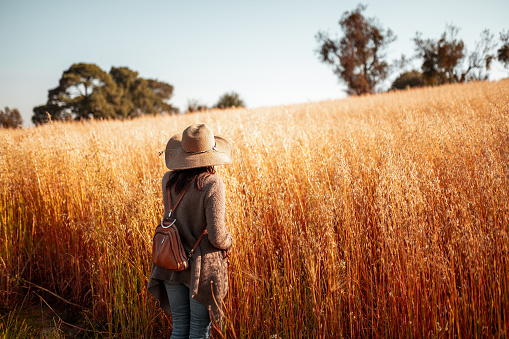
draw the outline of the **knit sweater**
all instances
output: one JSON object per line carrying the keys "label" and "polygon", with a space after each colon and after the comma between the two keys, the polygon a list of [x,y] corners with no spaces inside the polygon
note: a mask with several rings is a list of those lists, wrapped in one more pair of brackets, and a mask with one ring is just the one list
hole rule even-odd
{"label": "knit sweater", "polygon": [[[169,303],[163,281],[166,280],[179,283],[183,283],[189,287],[192,298],[209,307],[211,314],[211,320],[222,321],[222,302],[228,290],[228,278],[226,252],[232,245],[232,237],[225,225],[225,187],[221,178],[216,175],[208,175],[204,180],[202,190],[197,189],[195,183],[191,185],[172,214],[186,253],[189,253],[199,237],[206,223],[207,232],[199,244],[190,262],[190,268],[184,271],[176,272],[152,265],[148,286],[148,291],[160,301],[160,306],[165,312],[170,313]],[[168,198],[168,192],[166,188],[171,172],[171,170],[163,175],[162,186],[164,209],[164,215],[167,216],[170,209]],[[172,204],[176,203],[182,192],[176,193],[173,186],[170,191]]]}

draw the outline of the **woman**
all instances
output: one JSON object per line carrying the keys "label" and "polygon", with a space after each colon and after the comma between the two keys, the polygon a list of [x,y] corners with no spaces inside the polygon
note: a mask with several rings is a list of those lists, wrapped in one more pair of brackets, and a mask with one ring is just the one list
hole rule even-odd
{"label": "woman", "polygon": [[[172,215],[175,220],[186,254],[192,249],[206,226],[206,233],[199,243],[190,262],[190,266],[187,270],[179,272],[169,270],[153,265],[148,285],[149,292],[159,299],[160,305],[167,314],[171,312],[173,328],[171,338],[205,338],[209,336],[211,321],[219,322],[222,318],[222,301],[227,292],[228,286],[227,263],[226,255],[232,244],[232,237],[225,225],[225,189],[223,181],[215,172],[213,166],[231,163],[231,148],[226,140],[214,135],[208,126],[201,124],[188,126],[181,135],[174,135],[168,142],[165,153],[165,164],[171,171],[165,173],[162,180],[164,215],[167,216],[170,209],[168,193],[173,204],[185,193]],[[190,182],[189,189],[185,190]]]}

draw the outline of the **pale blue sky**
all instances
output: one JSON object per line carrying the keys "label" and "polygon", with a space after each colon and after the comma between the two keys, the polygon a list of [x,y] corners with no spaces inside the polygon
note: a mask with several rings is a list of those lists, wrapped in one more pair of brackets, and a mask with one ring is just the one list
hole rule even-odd
{"label": "pale blue sky", "polygon": [[[62,73],[74,63],[82,62],[95,63],[108,73],[112,66],[126,66],[138,72],[141,77],[158,79],[172,84],[175,89],[171,103],[184,111],[188,99],[197,99],[208,105],[213,105],[221,95],[228,91],[237,91],[249,107],[272,106],[340,98],[345,96],[344,89],[327,65],[320,63],[314,51],[318,46],[314,35],[320,30],[340,33],[338,21],[344,11],[355,9],[358,1],[205,1],[176,1],[148,0],[142,1],[0,0],[0,107],[19,108],[27,125],[30,121],[33,107],[46,103],[48,90],[57,86]],[[389,59],[397,58],[402,54],[411,57],[414,53],[413,39],[417,30],[426,38],[438,38],[445,28],[446,23],[452,23],[461,28],[459,35],[471,50],[483,29],[489,28],[498,39],[500,31],[509,29],[509,0],[431,0],[425,1],[393,0],[377,1],[372,0],[361,2],[368,5],[365,16],[377,17],[382,25],[393,30],[399,38],[388,50]],[[507,77],[509,72],[496,63],[491,74],[492,80]]]}

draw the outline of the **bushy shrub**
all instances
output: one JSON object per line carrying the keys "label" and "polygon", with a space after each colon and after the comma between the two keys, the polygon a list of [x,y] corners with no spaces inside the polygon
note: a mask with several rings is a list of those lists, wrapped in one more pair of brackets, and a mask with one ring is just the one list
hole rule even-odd
{"label": "bushy shrub", "polygon": [[245,103],[244,102],[241,98],[239,94],[235,92],[230,92],[232,93],[226,93],[221,96],[215,106],[217,108],[223,109],[233,107],[245,107]]}
{"label": "bushy shrub", "polygon": [[424,82],[423,78],[422,73],[416,70],[412,70],[412,71],[402,73],[392,84],[391,89],[403,89],[415,87],[422,87],[424,86]]}
{"label": "bushy shrub", "polygon": [[0,110],[0,127],[3,128],[17,128],[22,126],[23,124],[23,120],[21,115],[18,109],[14,108],[15,109],[10,109],[9,107],[5,107],[5,110]]}

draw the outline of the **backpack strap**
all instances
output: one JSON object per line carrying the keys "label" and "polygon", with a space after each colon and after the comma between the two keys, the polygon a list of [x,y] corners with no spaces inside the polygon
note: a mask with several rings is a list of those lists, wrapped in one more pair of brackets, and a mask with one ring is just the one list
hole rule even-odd
{"label": "backpack strap", "polygon": [[171,207],[172,202],[171,199],[171,193],[169,188],[168,191],[168,195],[170,211],[169,210],[169,215],[171,215],[171,214],[177,206],[186,192],[193,182],[194,182],[195,178],[193,178],[190,183],[186,186],[183,192],[173,207]]}
{"label": "backpack strap", "polygon": [[[170,217],[172,213],[175,209],[186,192],[196,178],[196,177],[191,180],[191,181],[185,188],[183,192],[173,207],[171,207],[172,202],[171,199],[171,193],[169,188],[168,190],[168,196],[170,209],[168,217]],[[203,237],[207,232],[206,227],[206,223],[202,232],[195,244],[194,246],[188,255],[188,259],[191,259],[195,251]]]}
{"label": "backpack strap", "polygon": [[206,225],[205,223],[204,228],[200,236],[194,246],[190,252],[188,256],[188,259],[191,259],[192,255],[193,257],[194,252],[196,249],[201,240],[206,233]]}

